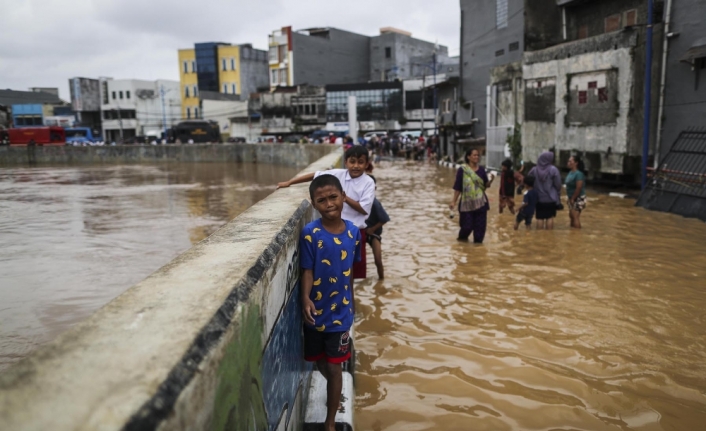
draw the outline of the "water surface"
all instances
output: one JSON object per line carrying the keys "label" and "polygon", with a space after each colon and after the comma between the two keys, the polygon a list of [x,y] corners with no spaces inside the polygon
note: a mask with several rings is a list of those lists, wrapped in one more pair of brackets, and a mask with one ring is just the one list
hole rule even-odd
{"label": "water surface", "polygon": [[366,430],[706,430],[706,223],[634,207],[634,201],[613,198],[589,191],[582,232],[569,229],[567,212],[559,212],[556,231],[513,231],[513,216],[497,212],[497,183],[490,192],[492,208],[485,245],[456,243],[458,217],[450,221],[446,207],[452,196],[453,170],[426,165],[381,163],[375,172],[378,182],[378,196],[392,218],[382,237],[387,280],[370,279],[356,284],[357,315],[356,428]]}
{"label": "water surface", "polygon": [[295,176],[298,169],[278,166],[249,164],[188,163],[182,164],[70,167],[2,168],[0,173],[0,370],[25,356],[39,345],[52,339],[120,294],[257,202],[273,192],[275,182]]}

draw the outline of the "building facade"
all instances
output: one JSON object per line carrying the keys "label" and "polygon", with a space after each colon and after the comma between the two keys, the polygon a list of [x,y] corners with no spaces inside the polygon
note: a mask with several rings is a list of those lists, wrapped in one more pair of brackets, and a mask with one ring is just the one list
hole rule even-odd
{"label": "building facade", "polygon": [[15,127],[38,126],[44,125],[47,118],[55,115],[54,110],[64,108],[68,105],[53,92],[35,91],[17,91],[16,90],[0,90],[0,108],[4,114],[2,115],[3,121],[0,126],[7,127]]}
{"label": "building facade", "polygon": [[69,85],[71,101],[71,105],[76,118],[76,124],[85,127],[92,128],[98,135],[102,129],[101,103],[100,90],[100,79],[76,77],[69,79]]}
{"label": "building facade", "polygon": [[176,81],[161,80],[153,81],[134,80],[130,79],[122,80],[116,80],[109,78],[101,78],[100,83],[101,91],[102,135],[107,142],[129,142],[138,137],[160,137],[165,128],[169,128],[181,121],[181,104],[180,83]]}
{"label": "building facade", "polygon": [[201,92],[216,92],[224,94],[237,96],[238,100],[246,100],[251,93],[255,93],[258,88],[268,87],[268,76],[267,51],[254,49],[251,44],[236,45],[220,42],[196,43],[193,49],[183,49],[178,51],[182,105],[182,118],[186,119],[195,118],[204,118],[203,114]]}
{"label": "building facade", "polygon": [[404,122],[404,90],[402,81],[392,82],[375,82],[352,84],[335,84],[326,86],[326,110],[327,130],[344,131],[349,131],[348,116],[348,96],[356,96],[357,118],[360,131],[393,130],[400,130],[400,122]]}
{"label": "building facade", "polygon": [[448,56],[448,47],[413,38],[411,33],[390,27],[380,28],[380,35],[370,38],[370,80],[374,82],[379,81],[389,81],[397,79],[401,80],[435,74],[434,67],[438,68],[436,74],[443,65],[452,62]]}

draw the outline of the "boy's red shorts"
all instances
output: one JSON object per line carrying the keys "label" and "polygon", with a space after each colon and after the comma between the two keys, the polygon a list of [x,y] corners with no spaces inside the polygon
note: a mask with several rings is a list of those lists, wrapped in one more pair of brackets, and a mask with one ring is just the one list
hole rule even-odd
{"label": "boy's red shorts", "polygon": [[366,244],[367,236],[364,228],[360,228],[361,238],[361,258],[360,262],[354,262],[353,270],[354,279],[362,279],[366,278]]}

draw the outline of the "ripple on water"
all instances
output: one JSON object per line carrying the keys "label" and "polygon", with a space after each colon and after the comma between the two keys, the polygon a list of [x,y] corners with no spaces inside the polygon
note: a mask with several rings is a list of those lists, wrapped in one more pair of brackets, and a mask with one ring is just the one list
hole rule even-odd
{"label": "ripple on water", "polygon": [[706,226],[701,222],[635,208],[632,202],[590,193],[590,205],[582,217],[584,231],[569,230],[566,213],[560,213],[555,232],[513,231],[511,214],[497,214],[496,187],[489,194],[492,206],[485,245],[455,243],[457,217],[450,221],[444,208],[450,199],[454,172],[445,168],[407,163],[382,163],[376,166],[378,196],[392,218],[382,238],[387,280],[369,279],[356,284],[357,316],[356,425],[365,430],[507,430],[530,429],[632,430],[701,429],[706,421],[706,291],[702,288],[706,273]]}

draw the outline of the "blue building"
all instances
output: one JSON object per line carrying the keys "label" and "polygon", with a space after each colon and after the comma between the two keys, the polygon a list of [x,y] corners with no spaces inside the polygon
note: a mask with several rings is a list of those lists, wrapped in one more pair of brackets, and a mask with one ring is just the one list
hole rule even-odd
{"label": "blue building", "polygon": [[43,105],[39,104],[16,104],[12,106],[12,122],[15,127],[42,126],[44,117]]}

